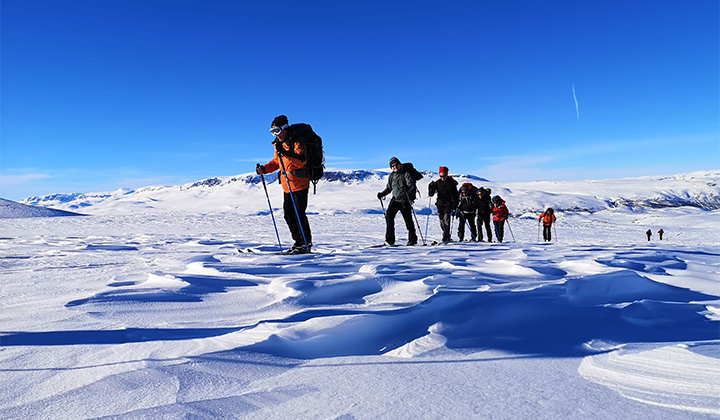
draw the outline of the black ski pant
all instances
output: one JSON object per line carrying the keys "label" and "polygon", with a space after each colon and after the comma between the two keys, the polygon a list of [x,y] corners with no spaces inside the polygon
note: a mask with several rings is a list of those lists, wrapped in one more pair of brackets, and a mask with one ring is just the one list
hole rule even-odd
{"label": "black ski pant", "polygon": [[487,234],[487,241],[492,243],[492,236],[490,222],[490,213],[485,214],[478,214],[477,220],[478,236],[478,241],[483,241],[483,224]]}
{"label": "black ski pant", "polygon": [[498,242],[503,242],[504,234],[504,220],[495,221],[494,219],[493,223],[495,228],[495,231]]}
{"label": "black ski pant", "polygon": [[477,236],[477,230],[475,222],[475,214],[471,213],[467,214],[463,212],[458,210],[459,212],[458,233],[458,237],[460,241],[464,240],[466,222],[469,226],[472,240],[476,240]]}
{"label": "black ski pant", "polygon": [[448,242],[451,238],[451,221],[452,213],[449,209],[444,207],[438,206],[438,214],[440,222],[440,226],[443,232],[442,239],[443,242]]}
{"label": "black ski pant", "polygon": [[391,245],[395,245],[395,217],[399,211],[401,213],[408,231],[408,242],[413,243],[417,243],[417,236],[412,217],[412,211],[410,203],[406,201],[398,201],[391,199],[386,214],[386,242]]}
{"label": "black ski pant", "polygon": [[551,233],[551,225],[543,225],[543,237],[545,241],[551,241],[552,238]]}
{"label": "black ski pant", "polygon": [[312,243],[312,237],[308,219],[306,215],[306,211],[308,203],[308,189],[296,191],[292,193],[284,193],[284,200],[283,204],[284,218],[290,230],[295,246],[299,246]]}

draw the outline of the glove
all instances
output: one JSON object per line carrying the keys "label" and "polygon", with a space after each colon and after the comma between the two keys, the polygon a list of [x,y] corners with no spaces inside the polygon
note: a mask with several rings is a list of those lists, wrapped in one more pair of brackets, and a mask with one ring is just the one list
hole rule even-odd
{"label": "glove", "polygon": [[265,167],[262,165],[261,165],[258,163],[256,167],[256,173],[259,174],[264,174],[265,172]]}
{"label": "glove", "polygon": [[287,151],[281,146],[281,142],[279,141],[273,142],[274,145],[277,153],[280,157],[281,156],[285,155]]}
{"label": "glove", "polygon": [[384,196],[382,192],[378,192],[377,195],[378,199],[382,199]]}

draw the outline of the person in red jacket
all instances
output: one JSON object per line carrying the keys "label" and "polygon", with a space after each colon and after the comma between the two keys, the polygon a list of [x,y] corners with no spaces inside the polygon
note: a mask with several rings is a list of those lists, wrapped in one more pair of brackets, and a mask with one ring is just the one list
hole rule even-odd
{"label": "person in red jacket", "polygon": [[503,242],[504,234],[504,222],[508,219],[509,215],[509,211],[504,202],[500,196],[497,195],[492,198],[493,206],[492,212],[493,214],[493,222],[495,229],[496,237],[499,242]]}
{"label": "person in red jacket", "polygon": [[658,230],[659,239],[662,240],[663,238],[663,236],[664,232],[662,228]]}
{"label": "person in red jacket", "polygon": [[554,214],[554,210],[552,208],[548,208],[539,218],[538,221],[543,223],[543,239],[546,241],[551,241],[551,231],[552,223],[556,221],[556,218]]}
{"label": "person in red jacket", "polygon": [[306,167],[307,161],[306,151],[300,141],[305,125],[299,124],[289,125],[286,115],[280,115],[273,120],[270,131],[276,137],[272,143],[275,147],[274,158],[264,165],[257,165],[256,172],[260,174],[272,173],[280,168],[279,179],[284,191],[284,200],[283,204],[284,218],[290,230],[294,243],[288,253],[305,253],[310,252],[312,245],[312,236],[306,212],[308,203],[309,179]]}

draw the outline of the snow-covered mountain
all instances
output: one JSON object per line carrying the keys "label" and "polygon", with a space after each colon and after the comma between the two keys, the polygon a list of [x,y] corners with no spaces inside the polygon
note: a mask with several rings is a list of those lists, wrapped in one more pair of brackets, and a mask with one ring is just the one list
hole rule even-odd
{"label": "snow-covered mountain", "polygon": [[9,218],[47,217],[72,216],[76,216],[80,214],[67,211],[54,209],[45,207],[41,207],[18,203],[0,198],[0,219]]}
{"label": "snow-covered mountain", "polygon": [[[507,183],[497,183],[474,175],[460,174],[452,175],[460,183],[469,182],[492,189],[493,195],[498,194],[506,200],[513,216],[520,217],[527,213],[536,213],[547,207],[552,207],[561,212],[594,212],[616,208],[626,208],[637,211],[656,208],[690,206],[708,210],[720,208],[720,171],[704,171],[672,176],[651,176],[635,178],[577,181],[546,181]],[[58,194],[26,198],[24,204],[92,214],[123,214],[154,211],[211,212],[231,211],[252,214],[267,212],[268,208],[260,176],[252,173],[233,176],[210,178],[182,185],[166,186],[150,186],[138,189],[121,189],[113,192]],[[316,194],[311,197],[308,212],[320,214],[357,213],[372,213],[381,211],[375,192],[384,189],[389,171],[385,170],[328,170],[318,185]],[[428,183],[439,178],[437,173],[424,171],[425,178],[418,182],[421,195],[414,205],[420,213],[434,210],[434,204],[428,208],[427,189]],[[276,173],[264,176],[274,209],[282,205],[281,191]]]}

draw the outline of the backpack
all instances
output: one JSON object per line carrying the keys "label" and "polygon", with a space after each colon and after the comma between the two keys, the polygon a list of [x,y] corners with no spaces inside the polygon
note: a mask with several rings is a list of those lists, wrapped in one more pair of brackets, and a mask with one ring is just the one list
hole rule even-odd
{"label": "backpack", "polygon": [[[404,173],[409,172],[413,180],[413,187],[416,187],[410,192],[408,192],[409,198],[411,202],[415,201],[419,193],[417,190],[416,182],[424,177],[420,172],[415,169],[413,163],[402,163],[402,169],[397,173],[404,175]],[[405,179],[406,177],[402,176],[403,184]],[[408,185],[405,185],[406,192],[408,189]],[[395,173],[393,172],[391,176]]]}
{"label": "backpack", "polygon": [[472,197],[477,195],[478,189],[471,183],[463,183],[460,190],[461,192],[463,188],[467,189],[468,193],[468,196]]}
{"label": "backpack", "polygon": [[403,163],[403,171],[401,172],[410,172],[414,180],[417,181],[422,180],[423,176],[420,172],[415,169],[413,164],[408,162],[409,163]]}
{"label": "backpack", "polygon": [[300,123],[290,126],[294,129],[292,133],[292,139],[299,142],[305,148],[306,154],[306,168],[309,179],[313,185],[313,193],[315,194],[317,184],[324,174],[325,162],[324,152],[321,137],[314,132],[309,124]]}

